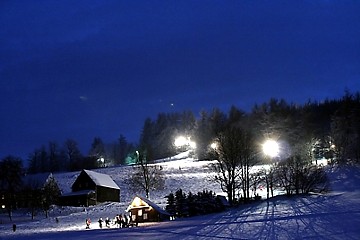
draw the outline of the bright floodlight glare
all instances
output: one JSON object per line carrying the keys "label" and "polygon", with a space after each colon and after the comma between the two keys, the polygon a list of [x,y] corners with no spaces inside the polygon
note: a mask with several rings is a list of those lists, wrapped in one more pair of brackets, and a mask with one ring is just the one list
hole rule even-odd
{"label": "bright floodlight glare", "polygon": [[215,150],[216,148],[217,150],[217,143],[213,142],[214,143],[211,143],[210,147]]}
{"label": "bright floodlight glare", "polygon": [[278,156],[279,152],[279,146],[277,142],[273,140],[268,140],[262,145],[264,154],[271,157],[274,157]]}
{"label": "bright floodlight glare", "polygon": [[174,143],[176,147],[180,147],[185,145],[187,142],[186,138],[182,136],[181,136],[177,138],[176,138]]}
{"label": "bright floodlight glare", "polygon": [[195,149],[196,147],[196,143],[192,141],[191,142],[190,140],[189,145],[192,149]]}

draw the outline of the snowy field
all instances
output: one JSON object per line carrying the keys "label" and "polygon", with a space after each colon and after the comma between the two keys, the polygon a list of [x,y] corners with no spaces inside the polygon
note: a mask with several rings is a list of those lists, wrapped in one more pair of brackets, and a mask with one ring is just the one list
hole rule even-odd
{"label": "snowy field", "polygon": [[[177,239],[360,239],[360,167],[350,167],[329,169],[329,175],[332,191],[327,194],[314,194],[310,196],[299,196],[288,198],[284,196],[278,196],[269,200],[247,205],[218,214],[214,214],[165,222],[143,224],[138,227],[123,229],[119,229],[115,227],[99,229],[96,219],[109,217],[113,218],[116,214],[123,213],[134,195],[128,191],[124,181],[131,172],[131,167],[117,167],[97,170],[100,172],[109,174],[117,182],[121,189],[121,203],[106,203],[93,207],[83,208],[65,207],[52,209],[48,219],[44,218],[43,214],[39,214],[34,221],[30,221],[30,215],[17,212],[13,216],[17,225],[16,233],[12,231],[12,225],[6,216],[1,216],[0,233],[0,239],[82,239],[90,240],[95,239],[144,239],[148,240]],[[165,195],[179,188],[196,193],[205,189],[212,190],[220,194],[219,186],[210,180],[209,175],[213,174],[209,166],[210,162],[200,162],[187,158],[179,158],[168,161],[160,161],[167,176],[165,190],[151,195],[153,201],[164,207],[166,202]],[[70,187],[78,172],[55,175],[64,191],[70,191]],[[92,220],[91,229],[85,231],[85,220],[89,216]],[[267,193],[258,192],[263,196]],[[59,223],[55,222],[58,217]]]}

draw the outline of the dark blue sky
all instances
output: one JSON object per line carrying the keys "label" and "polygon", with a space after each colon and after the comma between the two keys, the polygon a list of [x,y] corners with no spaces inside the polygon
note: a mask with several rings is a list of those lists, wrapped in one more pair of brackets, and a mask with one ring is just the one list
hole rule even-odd
{"label": "dark blue sky", "polygon": [[48,0],[30,1],[19,1],[13,0],[0,2],[0,157],[12,154],[24,158],[36,148],[51,141],[57,141],[60,145],[68,138],[76,139],[83,152],[87,152],[94,137],[101,137],[105,143],[115,141],[121,133],[131,141],[137,141],[146,116],[153,118],[160,112],[191,110],[196,114],[201,110],[218,107],[226,111],[233,105],[248,111],[256,103],[261,103],[274,97],[301,104],[310,99],[318,101],[342,97],[346,88],[353,92],[360,91],[360,1],[332,0],[274,1],[168,1],[109,1],[72,0],[52,1]]}

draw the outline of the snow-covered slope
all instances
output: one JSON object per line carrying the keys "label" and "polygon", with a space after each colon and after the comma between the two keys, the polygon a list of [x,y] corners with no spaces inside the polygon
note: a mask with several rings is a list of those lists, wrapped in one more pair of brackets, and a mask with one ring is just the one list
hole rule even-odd
{"label": "snow-covered slope", "polygon": [[[189,153],[185,152],[171,158],[158,160],[155,164],[162,166],[163,171],[166,179],[165,182],[165,188],[160,191],[154,191],[150,193],[150,197],[156,204],[164,205],[166,202],[165,196],[181,188],[186,192],[196,193],[205,189],[214,191],[213,192],[222,194],[220,186],[212,181],[210,177],[214,174],[211,168],[212,161],[198,161],[188,157]],[[120,199],[121,203],[129,203],[133,198],[135,193],[129,190],[128,184],[126,184],[126,180],[130,177],[133,172],[133,166],[118,166],[116,167],[104,168],[93,170],[99,173],[108,174],[116,183],[121,188]],[[71,185],[75,180],[79,173],[79,171],[76,172],[53,174],[58,183],[63,193],[71,192]],[[142,191],[137,193],[145,195]]]}
{"label": "snow-covered slope", "polygon": [[[53,209],[50,214],[50,218],[46,219],[42,214],[38,215],[34,221],[30,221],[30,215],[26,218],[18,212],[13,217],[18,220],[16,233],[11,230],[12,223],[4,222],[0,226],[0,239],[84,239],[88,240],[109,239],[145,239],[149,240],[176,239],[360,239],[360,168],[353,166],[329,168],[328,173],[331,183],[332,192],[325,194],[319,194],[308,196],[297,196],[289,198],[280,195],[267,201],[246,205],[218,214],[214,214],[159,223],[144,224],[137,228],[119,229],[99,229],[96,220],[100,217],[112,217],[124,211],[132,198],[132,193],[126,191],[124,180],[131,174],[131,167],[121,167],[96,170],[111,175],[121,188],[121,203],[106,203],[85,209],[81,208],[66,207]],[[189,158],[175,159],[159,161],[167,175],[166,190],[152,194],[152,201],[164,204],[164,195],[179,188],[190,190],[194,192],[200,191],[205,188],[220,193],[219,185],[208,181],[208,175],[212,174],[209,166],[210,162],[199,162]],[[57,176],[63,187],[68,189],[78,173],[63,173]],[[85,220],[88,216],[94,221],[90,230],[85,230]],[[58,223],[54,220],[59,219]]]}

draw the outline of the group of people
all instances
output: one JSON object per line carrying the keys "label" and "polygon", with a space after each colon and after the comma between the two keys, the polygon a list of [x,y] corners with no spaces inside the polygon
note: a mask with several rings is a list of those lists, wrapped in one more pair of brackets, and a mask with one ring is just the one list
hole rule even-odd
{"label": "group of people", "polygon": [[[103,223],[105,223],[105,227],[110,228],[112,223],[112,225],[116,225],[119,228],[125,228],[130,226],[131,224],[131,219],[129,215],[124,214],[124,215],[119,214],[115,216],[115,217],[112,222],[107,216],[107,219],[106,217],[105,221],[101,218],[99,218],[97,222],[98,222],[100,230],[102,227],[103,229]],[[91,224],[91,220],[90,218],[86,218],[85,222],[86,224],[86,229],[89,229]]]}
{"label": "group of people", "polygon": [[124,215],[119,214],[118,216],[117,214],[114,220],[114,224],[116,224],[118,228],[124,228],[129,227],[131,219],[129,215],[124,214]]}
{"label": "group of people", "polygon": [[[110,222],[111,222],[109,218],[107,217],[105,220],[105,226],[109,228],[110,228]],[[102,228],[103,226],[103,222],[104,222],[102,218],[99,218],[98,222],[99,224],[99,228]]]}

